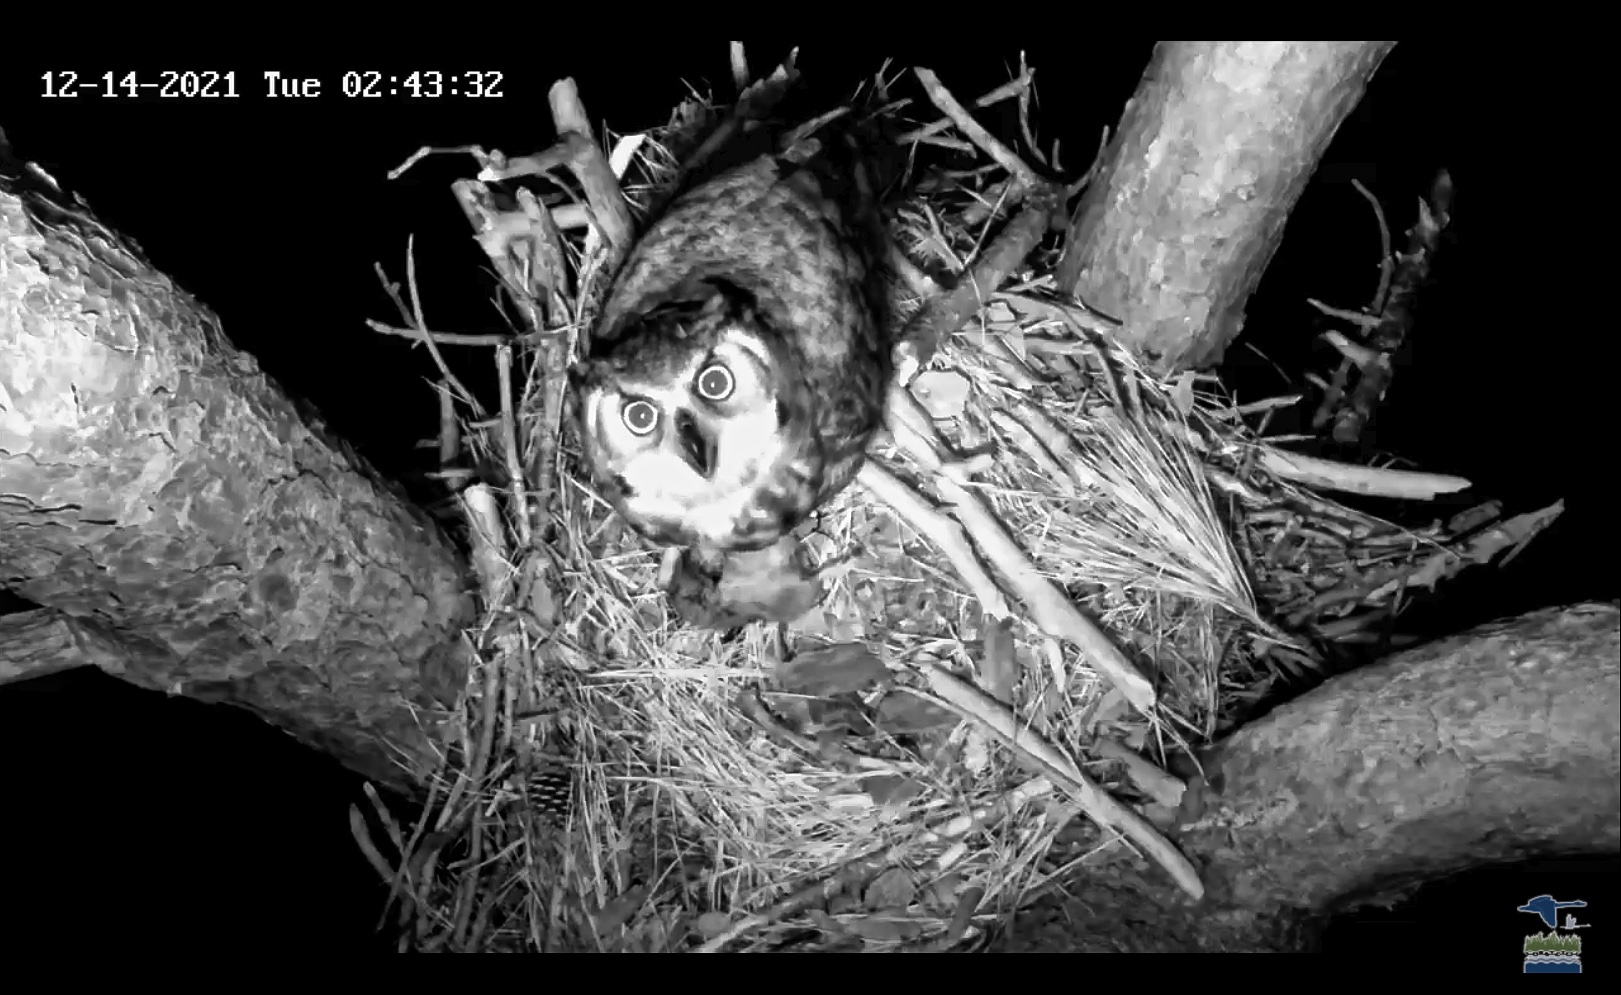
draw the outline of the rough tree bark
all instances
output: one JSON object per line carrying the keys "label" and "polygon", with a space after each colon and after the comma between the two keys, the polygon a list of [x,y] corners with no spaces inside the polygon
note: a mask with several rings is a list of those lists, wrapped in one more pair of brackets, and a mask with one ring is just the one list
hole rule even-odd
{"label": "rough tree bark", "polygon": [[245,706],[375,779],[401,787],[410,783],[396,762],[427,763],[433,755],[426,724],[460,688],[465,670],[456,639],[475,611],[461,557],[433,521],[395,491],[225,340],[216,317],[148,264],[133,245],[97,222],[84,204],[65,198],[48,178],[10,158],[0,135],[0,586],[45,608],[0,619],[0,682],[53,668],[92,663],[146,687]]}
{"label": "rough tree bark", "polygon": [[1137,351],[1163,369],[1214,366],[1242,328],[1247,303],[1282,237],[1285,222],[1337,128],[1361,98],[1368,81],[1394,42],[1161,42],[1106,151],[1104,171],[1086,191],[1072,215],[1069,239],[1057,271],[1058,284],[1099,310],[1124,321],[1123,332]]}
{"label": "rough tree bark", "polygon": [[1055,916],[1055,902],[1024,917],[1004,941],[1005,949],[1086,950],[1295,950],[1310,946],[1323,917],[1359,904],[1390,901],[1421,883],[1470,867],[1538,855],[1616,852],[1621,839],[1621,606],[1590,604],[1535,612],[1411,649],[1379,664],[1341,676],[1240,729],[1203,758],[1208,781],[1189,787],[1175,841],[1201,870],[1208,893],[1194,905],[1161,874],[1135,865],[1077,872],[1068,883],[1076,898]]}

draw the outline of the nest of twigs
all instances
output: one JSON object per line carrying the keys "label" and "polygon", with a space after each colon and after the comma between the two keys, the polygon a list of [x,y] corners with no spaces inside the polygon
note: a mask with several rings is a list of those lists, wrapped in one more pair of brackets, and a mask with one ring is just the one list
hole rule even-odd
{"label": "nest of twigs", "polygon": [[[1385,609],[1403,577],[1470,554],[1450,530],[1419,536],[1349,510],[1297,482],[1333,472],[1268,447],[1208,378],[1158,378],[1112,342],[1110,323],[1052,292],[1043,276],[1052,245],[1009,251],[1024,210],[1055,210],[1033,168],[977,127],[930,73],[917,71],[932,104],[895,99],[898,76],[857,97],[863,110],[892,116],[890,131],[914,147],[912,180],[893,208],[894,235],[916,270],[901,293],[916,328],[951,295],[920,275],[948,273],[978,299],[895,388],[888,422],[859,481],[822,510],[802,541],[821,599],[788,624],[757,623],[729,636],[683,622],[660,587],[662,555],[620,525],[571,465],[560,375],[624,244],[602,186],[606,167],[638,210],[664,195],[695,147],[742,116],[693,98],[663,128],[599,147],[576,134],[529,161],[481,153],[485,174],[460,188],[508,292],[532,327],[520,329],[527,388],[470,433],[488,466],[508,469],[504,487],[473,486],[464,495],[487,601],[460,731],[426,817],[396,880],[409,943],[420,948],[637,951],[815,949],[938,949],[974,943],[1032,897],[1112,854],[1156,862],[1195,895],[1198,875],[1162,837],[1182,787],[1165,769],[1211,741],[1276,675],[1319,667],[1317,628]],[[550,176],[548,192],[504,201],[488,191],[524,171]],[[560,134],[585,120],[570,83],[552,93]],[[984,100],[1032,100],[1029,71]],[[1038,152],[1026,123],[1022,154],[1052,176],[1063,166]],[[494,219],[522,218],[529,241],[497,238]],[[979,265],[1000,252],[1017,257],[1000,272]]]}

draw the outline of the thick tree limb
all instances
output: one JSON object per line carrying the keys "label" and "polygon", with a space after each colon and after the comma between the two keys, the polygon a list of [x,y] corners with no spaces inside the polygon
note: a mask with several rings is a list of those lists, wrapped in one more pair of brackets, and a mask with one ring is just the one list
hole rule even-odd
{"label": "thick tree limb", "polygon": [[1164,369],[1214,366],[1242,327],[1248,300],[1281,240],[1286,219],[1341,122],[1361,98],[1369,79],[1394,42],[1161,42],[1106,151],[1101,172],[1076,205],[1056,277],[1058,287],[1124,323],[1117,334]]}
{"label": "thick tree limb", "polygon": [[1248,904],[1261,900],[1315,910],[1344,895],[1382,901],[1425,879],[1532,852],[1615,850],[1621,841],[1621,614],[1613,604],[1539,611],[1405,651],[1387,662],[1346,674],[1249,725],[1221,744],[1205,766],[1209,783],[1185,808],[1202,810],[1195,838],[1223,871],[1232,901]]}
{"label": "thick tree limb", "polygon": [[1424,881],[1476,866],[1530,856],[1616,851],[1621,839],[1621,609],[1614,603],[1538,611],[1405,651],[1385,662],[1343,675],[1236,732],[1204,760],[1208,782],[1194,781],[1182,800],[1178,844],[1200,869],[1208,889],[1204,902],[1192,905],[1159,873],[1140,867],[1094,867],[1085,879],[1084,898],[1044,924],[1041,911],[1027,914],[1003,946],[1103,950],[1300,949],[1324,916],[1354,905],[1390,901]]}
{"label": "thick tree limb", "polygon": [[[408,761],[430,761],[434,751],[416,713],[452,700],[466,673],[456,639],[474,615],[461,556],[434,523],[293,402],[221,333],[217,318],[147,263],[134,247],[59,192],[48,177],[5,159],[0,153],[0,586],[60,614],[42,625],[95,633],[96,646],[131,648],[141,663],[123,668],[125,678],[166,691],[235,702],[334,751],[367,773],[403,783],[384,740],[404,750]],[[109,653],[39,653],[39,643],[0,642],[0,674],[71,663],[109,664]]]}

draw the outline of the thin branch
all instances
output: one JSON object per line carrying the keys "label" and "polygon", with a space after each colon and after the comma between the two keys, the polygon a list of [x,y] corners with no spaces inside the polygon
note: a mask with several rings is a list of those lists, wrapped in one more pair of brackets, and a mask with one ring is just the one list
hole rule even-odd
{"label": "thin branch", "polygon": [[[1022,103],[1026,100],[1033,73],[1027,69],[1018,77],[999,86],[976,100],[975,106],[981,108],[989,107],[1011,98],[1018,98]],[[959,122],[949,115],[924,126],[905,133],[896,140],[900,143],[907,144],[937,136]],[[925,69],[914,69],[922,79],[922,73],[928,73],[931,79],[934,75]],[[936,106],[944,112],[944,108],[936,101]]]}
{"label": "thin branch", "polygon": [[969,279],[962,281],[951,293],[931,300],[911,319],[901,333],[896,367],[908,376],[928,363],[944,340],[953,334],[979,310],[985,297],[996,290],[1031,253],[1049,230],[1063,205],[1062,189],[1043,182],[1036,195],[1028,199],[1019,214],[1006,225],[992,246],[976,263]]}
{"label": "thin branch", "polygon": [[426,333],[427,324],[423,312],[416,275],[414,251],[414,235],[408,237],[407,256],[407,286],[410,296],[411,318],[422,332],[418,337],[427,347],[444,380],[482,417],[482,410],[475,397],[450,370],[432,337]]}
{"label": "thin branch", "polygon": [[512,511],[523,547],[527,550],[532,545],[531,512],[526,493],[525,478],[516,429],[516,418],[511,386],[512,366],[511,348],[503,345],[496,353],[501,407],[500,415],[503,454],[505,458],[512,503]]}
{"label": "thin branch", "polygon": [[514,340],[513,336],[498,334],[474,334],[433,332],[411,328],[388,325],[368,318],[366,325],[376,333],[419,340],[427,340],[438,344],[477,347],[498,347],[511,344]]}
{"label": "thin branch", "polygon": [[[934,72],[924,67],[914,67],[914,72],[922,83],[932,102],[979,148],[1028,187],[1036,187],[1042,180],[1021,158],[981,126],[940,81]],[[1028,85],[1028,79],[1022,78],[1006,85],[1010,87]]]}

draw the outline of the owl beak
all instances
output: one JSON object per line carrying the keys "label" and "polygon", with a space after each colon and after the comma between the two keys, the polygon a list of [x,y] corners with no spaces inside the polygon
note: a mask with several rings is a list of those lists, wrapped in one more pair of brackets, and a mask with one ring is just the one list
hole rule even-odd
{"label": "owl beak", "polygon": [[683,455],[702,477],[708,479],[713,471],[716,463],[716,448],[713,440],[706,435],[691,414],[681,411],[676,417],[676,425],[677,435]]}

